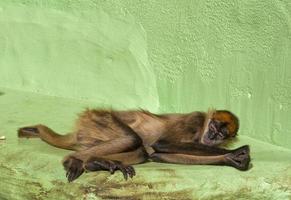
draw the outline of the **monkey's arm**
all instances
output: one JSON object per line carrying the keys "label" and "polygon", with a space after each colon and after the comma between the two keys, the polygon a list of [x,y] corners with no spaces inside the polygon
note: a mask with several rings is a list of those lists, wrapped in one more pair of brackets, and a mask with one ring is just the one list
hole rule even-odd
{"label": "monkey's arm", "polygon": [[165,140],[161,140],[153,144],[152,147],[155,151],[155,152],[162,153],[178,153],[182,154],[199,155],[219,155],[228,153],[232,152],[232,150],[222,149],[224,148],[213,147],[197,143],[192,143],[188,142],[182,143],[169,142]]}
{"label": "monkey's arm", "polygon": [[156,151],[151,156],[151,160],[158,162],[174,163],[183,164],[198,164],[221,165],[226,165],[234,167],[240,170],[247,170],[249,165],[250,160],[249,151],[249,146],[246,145],[234,150],[229,150],[216,148],[198,144],[193,144],[189,143],[183,144],[184,143],[178,144],[171,144],[163,142],[164,143],[158,143],[152,146]]}
{"label": "monkey's arm", "polygon": [[151,159],[156,162],[172,163],[181,164],[211,164],[215,165],[215,164],[219,165],[220,164],[224,164],[226,161],[226,159],[224,155],[212,156],[203,156],[191,155],[183,154],[159,153],[155,153],[151,155]]}

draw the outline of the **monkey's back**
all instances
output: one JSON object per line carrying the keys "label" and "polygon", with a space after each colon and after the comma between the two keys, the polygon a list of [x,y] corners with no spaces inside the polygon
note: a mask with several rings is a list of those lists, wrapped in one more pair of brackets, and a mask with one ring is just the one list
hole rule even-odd
{"label": "monkey's back", "polygon": [[[83,112],[78,118],[76,128],[77,139],[82,146],[90,147],[102,142],[108,141],[122,137],[127,134],[120,127],[116,120],[120,120],[120,122],[131,128],[142,140],[145,147],[149,147],[163,136],[168,135],[174,139],[184,139],[179,137],[181,131],[183,135],[188,138],[192,138],[195,133],[189,132],[189,134],[186,133],[187,125],[185,128],[185,119],[189,118],[191,120],[205,114],[198,112],[187,114],[171,114],[157,115],[143,110],[121,111],[89,109]],[[184,130],[180,130],[180,127],[184,127]]]}
{"label": "monkey's back", "polygon": [[166,127],[166,119],[160,117],[149,112],[140,110],[124,111],[102,110],[91,109],[87,110],[80,115],[77,121],[76,130],[77,136],[79,141],[85,141],[85,143],[90,143],[95,144],[96,142],[107,141],[120,137],[124,134],[120,132],[120,127],[116,123],[115,117],[127,126],[129,126],[143,141],[144,145],[150,144],[154,141],[159,138],[160,134],[163,133]]}
{"label": "monkey's back", "polygon": [[168,119],[160,116],[161,115],[156,115],[147,111],[142,110],[138,110],[136,111],[121,111],[115,112],[115,115],[119,118],[126,124],[135,131],[138,135],[143,141],[144,146],[149,146],[151,145],[160,138],[160,136],[164,133],[167,128],[167,123]]}

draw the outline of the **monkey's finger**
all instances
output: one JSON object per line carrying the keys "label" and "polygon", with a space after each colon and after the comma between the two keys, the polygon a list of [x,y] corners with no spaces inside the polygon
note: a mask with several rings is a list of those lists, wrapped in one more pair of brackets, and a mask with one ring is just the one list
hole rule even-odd
{"label": "monkey's finger", "polygon": [[77,178],[81,175],[80,172],[80,171],[79,167],[74,166],[72,170],[71,171],[69,178],[70,178],[70,182],[71,182]]}
{"label": "monkey's finger", "polygon": [[72,170],[72,167],[68,167],[66,170],[66,177],[68,178]]}
{"label": "monkey's finger", "polygon": [[128,177],[129,176],[131,179],[131,173],[129,168],[128,167],[124,167],[124,168],[126,172]]}
{"label": "monkey's finger", "polygon": [[78,178],[83,172],[83,170],[82,169],[78,169],[75,171],[70,173],[68,180],[70,182],[71,182]]}
{"label": "monkey's finger", "polygon": [[125,180],[127,180],[128,179],[128,175],[126,169],[122,166],[119,167],[120,170],[123,174]]}
{"label": "monkey's finger", "polygon": [[136,174],[134,167],[130,166],[132,174],[132,176],[135,176]]}
{"label": "monkey's finger", "polygon": [[128,166],[124,169],[126,169],[127,173],[131,179],[134,175],[134,171],[133,167],[129,166]]}
{"label": "monkey's finger", "polygon": [[115,172],[115,166],[114,165],[110,165],[109,168],[110,174],[114,174]]}
{"label": "monkey's finger", "polygon": [[69,182],[72,182],[74,179],[75,174],[77,170],[75,167],[72,167],[69,171],[69,173],[68,178],[67,176]]}
{"label": "monkey's finger", "polygon": [[71,177],[70,179],[71,175],[71,172],[69,170],[67,173],[67,178],[68,182],[71,182]]}
{"label": "monkey's finger", "polygon": [[134,177],[136,174],[136,173],[134,168],[135,167],[129,166]]}
{"label": "monkey's finger", "polygon": [[83,168],[79,168],[74,178],[74,180],[81,176],[83,174],[84,170]]}

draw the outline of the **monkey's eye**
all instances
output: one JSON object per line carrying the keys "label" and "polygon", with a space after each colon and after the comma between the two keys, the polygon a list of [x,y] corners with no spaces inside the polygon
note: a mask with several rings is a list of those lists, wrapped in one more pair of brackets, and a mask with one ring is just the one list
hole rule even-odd
{"label": "monkey's eye", "polygon": [[227,124],[226,122],[216,121],[218,120],[212,120],[209,124],[209,131],[208,135],[209,139],[214,140],[222,140],[228,137],[228,133]]}
{"label": "monkey's eye", "polygon": [[221,132],[217,132],[216,135],[217,133],[216,138],[219,139],[224,139],[225,137],[223,133]]}
{"label": "monkey's eye", "polygon": [[223,138],[226,138],[228,135],[228,129],[226,125],[224,127],[223,125],[220,129],[220,133]]}
{"label": "monkey's eye", "polygon": [[215,122],[211,121],[209,125],[209,129],[212,131],[217,132],[217,127],[216,129],[217,125],[216,126]]}

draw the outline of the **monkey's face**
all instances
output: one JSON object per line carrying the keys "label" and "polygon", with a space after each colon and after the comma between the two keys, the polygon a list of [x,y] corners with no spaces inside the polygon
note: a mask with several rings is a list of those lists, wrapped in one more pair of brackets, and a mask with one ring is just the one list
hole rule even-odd
{"label": "monkey's face", "polygon": [[211,146],[219,145],[220,144],[224,142],[224,140],[228,138],[230,134],[229,135],[229,131],[227,127],[227,123],[212,119],[212,120],[209,121],[208,128],[204,134],[203,134],[201,142],[206,145]]}
{"label": "monkey's face", "polygon": [[219,110],[214,113],[213,114],[207,125],[201,138],[201,143],[209,146],[213,146],[218,145],[222,143],[227,139],[231,137],[235,137],[237,133],[239,126],[239,121],[237,117],[235,115],[228,111],[224,110]]}

